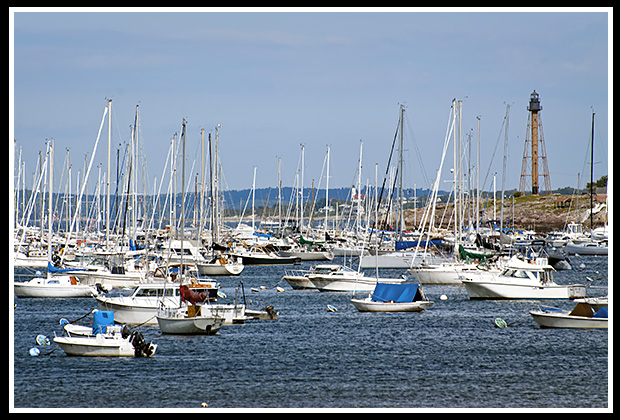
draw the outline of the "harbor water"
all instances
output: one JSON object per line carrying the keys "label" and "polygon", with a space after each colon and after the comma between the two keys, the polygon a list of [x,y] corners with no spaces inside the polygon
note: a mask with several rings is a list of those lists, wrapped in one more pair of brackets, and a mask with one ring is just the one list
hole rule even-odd
{"label": "harbor water", "polygon": [[[256,309],[271,304],[280,313],[277,320],[253,320],[241,325],[225,326],[214,336],[163,336],[158,327],[138,327],[146,340],[159,344],[156,354],[150,358],[68,357],[54,342],[36,357],[29,354],[37,335],[62,335],[59,318],[77,319],[96,307],[95,299],[15,299],[13,331],[13,404],[15,408],[101,408],[176,408],[201,409],[204,403],[210,408],[496,408],[609,408],[609,375],[608,330],[540,329],[527,312],[544,305],[567,309],[575,305],[569,301],[471,301],[463,286],[422,286],[427,297],[436,303],[422,313],[359,313],[349,302],[351,294],[292,289],[282,278],[286,266],[246,266],[241,276],[217,278],[228,297],[220,301],[232,302],[236,289],[243,280],[246,302]],[[556,283],[586,283],[586,277],[593,277],[591,295],[607,294],[608,257],[571,256],[572,269],[555,273]],[[379,270],[382,277],[397,277],[403,270]],[[499,317],[506,321],[508,328],[496,328],[493,321]],[[327,312],[327,305],[333,305],[339,312]],[[308,268],[312,263],[304,262],[300,268]],[[278,293],[276,284],[285,290]]]}

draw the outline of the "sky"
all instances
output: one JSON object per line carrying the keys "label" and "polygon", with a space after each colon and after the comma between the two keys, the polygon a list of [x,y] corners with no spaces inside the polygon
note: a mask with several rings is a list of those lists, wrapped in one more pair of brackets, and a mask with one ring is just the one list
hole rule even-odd
{"label": "sky", "polygon": [[[112,151],[129,141],[137,104],[140,110],[140,159],[145,162],[148,193],[161,178],[171,140],[186,119],[186,179],[200,171],[201,128],[214,137],[218,123],[224,189],[251,189],[256,166],[256,188],[277,186],[279,157],[283,186],[293,186],[300,167],[301,145],[304,145],[304,187],[326,185],[324,162],[330,146],[329,187],[348,187],[355,183],[361,144],[362,153],[362,184],[374,184],[376,167],[381,184],[398,121],[400,104],[405,105],[404,187],[429,188],[439,167],[453,98],[462,101],[463,142],[472,137],[472,166],[476,165],[476,143],[480,135],[480,169],[482,190],[491,190],[493,173],[497,173],[497,190],[501,190],[505,116],[509,106],[505,187],[518,189],[527,127],[529,98],[534,89],[540,96],[545,145],[552,189],[577,186],[578,173],[582,189],[589,180],[589,154],[592,115],[595,111],[594,179],[607,174],[611,127],[608,117],[612,100],[612,9],[446,9],[289,9],[44,9],[14,8],[10,10],[10,132],[9,175],[14,184],[19,149],[31,183],[40,149],[45,154],[45,139],[55,139],[55,189],[62,189],[59,179],[68,148],[72,167],[83,170],[85,155],[91,157],[107,99],[112,99]],[[107,121],[93,163],[107,163]],[[451,144],[441,177],[451,180],[452,152]],[[89,179],[95,180],[98,172],[94,166]],[[440,188],[449,190],[447,180]]]}

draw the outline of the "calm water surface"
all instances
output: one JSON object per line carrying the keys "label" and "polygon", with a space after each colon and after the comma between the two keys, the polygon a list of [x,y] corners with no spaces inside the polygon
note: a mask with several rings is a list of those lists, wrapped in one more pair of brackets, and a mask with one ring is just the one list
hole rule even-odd
{"label": "calm water surface", "polygon": [[[350,294],[292,290],[282,278],[285,267],[247,267],[239,278],[218,278],[230,302],[241,279],[244,283],[246,297],[254,307],[271,303],[280,313],[279,318],[223,327],[216,336],[163,336],[157,327],[139,327],[146,340],[159,344],[153,358],[83,358],[67,356],[56,344],[41,349],[54,352],[34,358],[28,354],[37,334],[62,335],[59,318],[76,319],[96,307],[95,299],[15,299],[14,322],[14,407],[19,408],[197,408],[205,401],[211,408],[281,408],[334,407],[354,408],[375,407],[398,408],[608,408],[608,330],[540,329],[527,312],[542,305],[569,309],[574,305],[568,301],[470,301],[463,286],[423,286],[424,292],[436,304],[422,313],[388,314],[359,313],[349,302]],[[571,257],[573,270],[555,273],[557,283],[584,282],[587,275],[593,278],[607,276],[607,257]],[[593,295],[607,294],[608,279],[594,281]],[[492,324],[497,316],[509,323],[509,328],[499,329]],[[398,276],[401,271],[381,270],[382,277]],[[338,308],[338,312],[326,312],[328,303]],[[270,287],[257,293],[249,290],[261,286]],[[274,285],[279,284],[286,292],[276,292]],[[443,293],[449,298],[444,301],[438,299]]]}

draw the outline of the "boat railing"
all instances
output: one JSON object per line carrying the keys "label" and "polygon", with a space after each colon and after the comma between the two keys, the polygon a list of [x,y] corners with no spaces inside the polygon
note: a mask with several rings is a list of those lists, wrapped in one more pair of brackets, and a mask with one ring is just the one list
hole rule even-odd
{"label": "boat railing", "polygon": [[285,276],[296,277],[302,277],[313,272],[312,270],[308,270],[290,269],[285,269]]}

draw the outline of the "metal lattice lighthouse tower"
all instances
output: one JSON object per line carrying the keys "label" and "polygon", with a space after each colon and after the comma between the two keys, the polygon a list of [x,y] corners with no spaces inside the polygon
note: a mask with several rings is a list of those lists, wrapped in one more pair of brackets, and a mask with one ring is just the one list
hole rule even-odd
{"label": "metal lattice lighthouse tower", "polygon": [[[528,186],[528,177],[531,177],[531,191],[532,195],[539,195],[540,191],[539,184],[539,176],[543,177],[545,192],[551,193],[550,179],[542,127],[542,120],[539,113],[542,109],[538,93],[534,90],[530,97],[530,101],[527,109],[529,112],[522,166],[519,190],[524,195]],[[542,168],[542,175],[539,174]]]}

